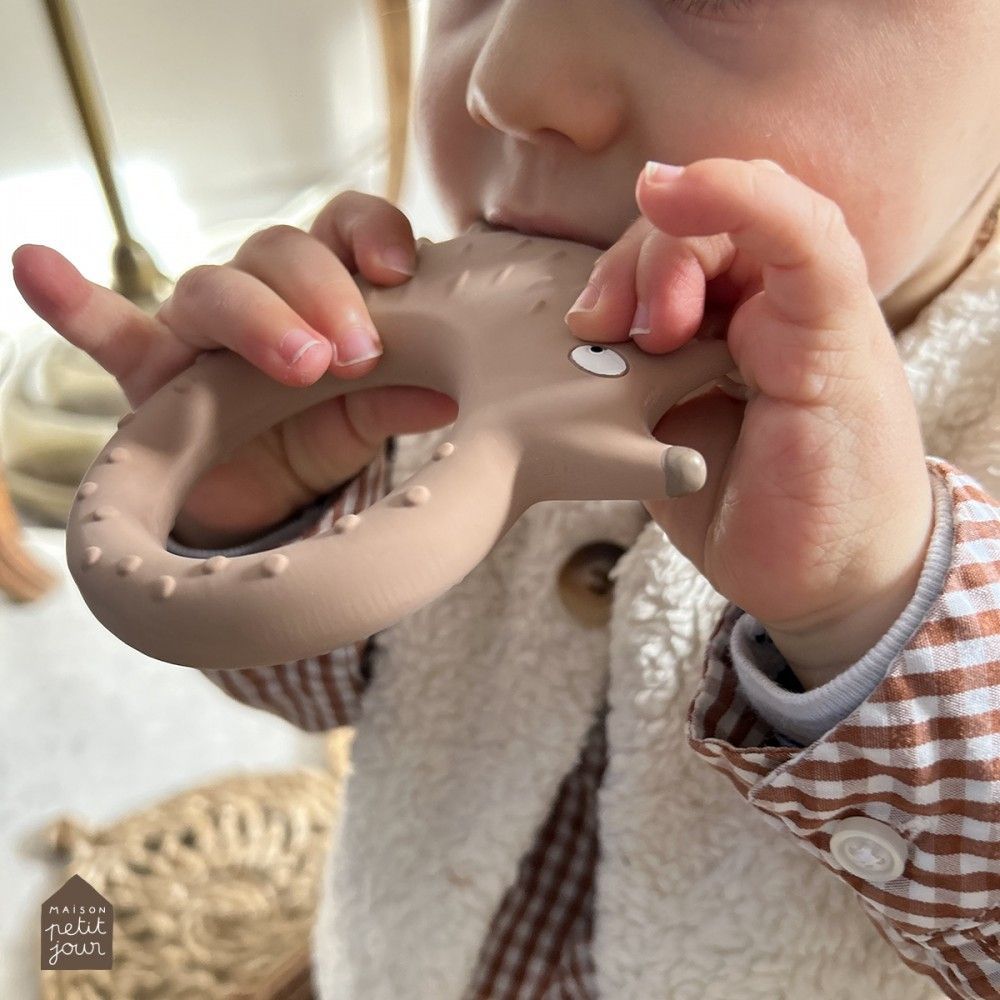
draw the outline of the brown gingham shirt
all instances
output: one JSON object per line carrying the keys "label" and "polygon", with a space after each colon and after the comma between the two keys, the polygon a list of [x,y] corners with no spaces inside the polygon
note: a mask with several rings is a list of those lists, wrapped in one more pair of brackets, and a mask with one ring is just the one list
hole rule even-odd
{"label": "brown gingham shirt", "polygon": [[[727,605],[708,643],[701,682],[688,711],[688,740],[692,749],[727,778],[743,798],[855,890],[860,906],[907,966],[931,978],[949,998],[1000,998],[1000,503],[972,478],[943,459],[927,457],[928,470],[946,483],[953,516],[950,556],[943,589],[868,696],[853,711],[805,747],[774,729],[745,698],[733,666],[731,638],[744,610]],[[597,714],[575,768],[565,776],[550,812],[496,913],[467,992],[467,1000],[597,1000],[591,951],[594,877],[598,854],[597,795],[606,763],[605,704]],[[317,657],[268,667],[206,671],[205,675],[231,697],[314,733],[359,720],[377,636]],[[830,826],[849,816],[869,816],[889,825],[908,841],[909,852],[902,877],[874,884],[843,869],[831,854]],[[304,538],[328,531],[339,516],[367,507],[389,491],[393,439],[358,476],[321,501],[322,515],[289,537]],[[290,536],[272,535],[272,545]]]}

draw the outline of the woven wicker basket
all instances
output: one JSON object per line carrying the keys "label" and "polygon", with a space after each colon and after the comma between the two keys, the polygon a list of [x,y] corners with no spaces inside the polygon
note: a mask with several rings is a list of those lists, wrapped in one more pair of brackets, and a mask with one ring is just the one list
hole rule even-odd
{"label": "woven wicker basket", "polygon": [[235,776],[178,794],[107,827],[91,831],[68,817],[53,822],[43,833],[53,849],[68,858],[62,881],[77,873],[114,905],[114,962],[112,970],[40,971],[42,1000],[307,1000],[311,998],[309,941],[332,823],[337,815],[350,734],[340,729],[330,743],[331,771],[311,767],[283,773]]}

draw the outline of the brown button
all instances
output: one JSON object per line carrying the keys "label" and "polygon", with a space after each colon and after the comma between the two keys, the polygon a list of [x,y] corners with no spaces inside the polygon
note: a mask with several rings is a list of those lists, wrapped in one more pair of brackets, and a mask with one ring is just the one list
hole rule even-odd
{"label": "brown button", "polygon": [[587,544],[576,550],[564,563],[559,573],[558,584],[560,597],[567,611],[584,627],[592,628],[606,625],[610,618],[614,584],[609,578],[610,571],[626,550],[621,546],[607,540]]}

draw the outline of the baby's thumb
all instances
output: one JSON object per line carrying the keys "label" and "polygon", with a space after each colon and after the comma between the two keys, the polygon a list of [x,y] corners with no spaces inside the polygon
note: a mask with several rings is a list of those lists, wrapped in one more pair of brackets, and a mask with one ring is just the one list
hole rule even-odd
{"label": "baby's thumb", "polygon": [[282,429],[282,439],[287,460],[295,478],[317,495],[327,492],[355,475],[370,462],[387,437],[396,435],[421,433],[445,426],[457,419],[458,405],[448,396],[433,390],[412,386],[387,386],[354,391],[314,406],[290,419]]}

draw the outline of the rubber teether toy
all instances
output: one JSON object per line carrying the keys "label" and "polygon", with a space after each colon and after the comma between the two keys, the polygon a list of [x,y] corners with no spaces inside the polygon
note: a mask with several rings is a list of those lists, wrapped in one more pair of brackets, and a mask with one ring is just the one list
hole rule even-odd
{"label": "rubber teether toy", "polygon": [[[385,350],[371,374],[347,381],[327,373],[309,388],[284,386],[228,350],[206,353],[127,416],[85,475],[67,519],[67,564],[88,606],[105,627],[131,646],[159,660],[208,669],[266,665],[319,655],[385,628],[436,598],[470,573],[525,510],[538,501],[568,499],[650,499],[695,492],[706,482],[705,460],[693,449],[661,443],[650,432],[665,411],[690,393],[736,368],[723,339],[696,339],[666,355],[647,354],[632,344],[590,345],[572,335],[562,319],[589,276],[599,250],[579,243],[480,227],[444,243],[419,239],[416,276],[396,287],[375,286],[355,275]],[[413,385],[441,391],[457,401],[459,412],[448,439],[422,469],[372,506],[335,524],[331,532],[255,554],[194,560],[165,550],[165,542],[184,499],[202,473],[250,438],[301,410],[343,393],[387,385]]]}

